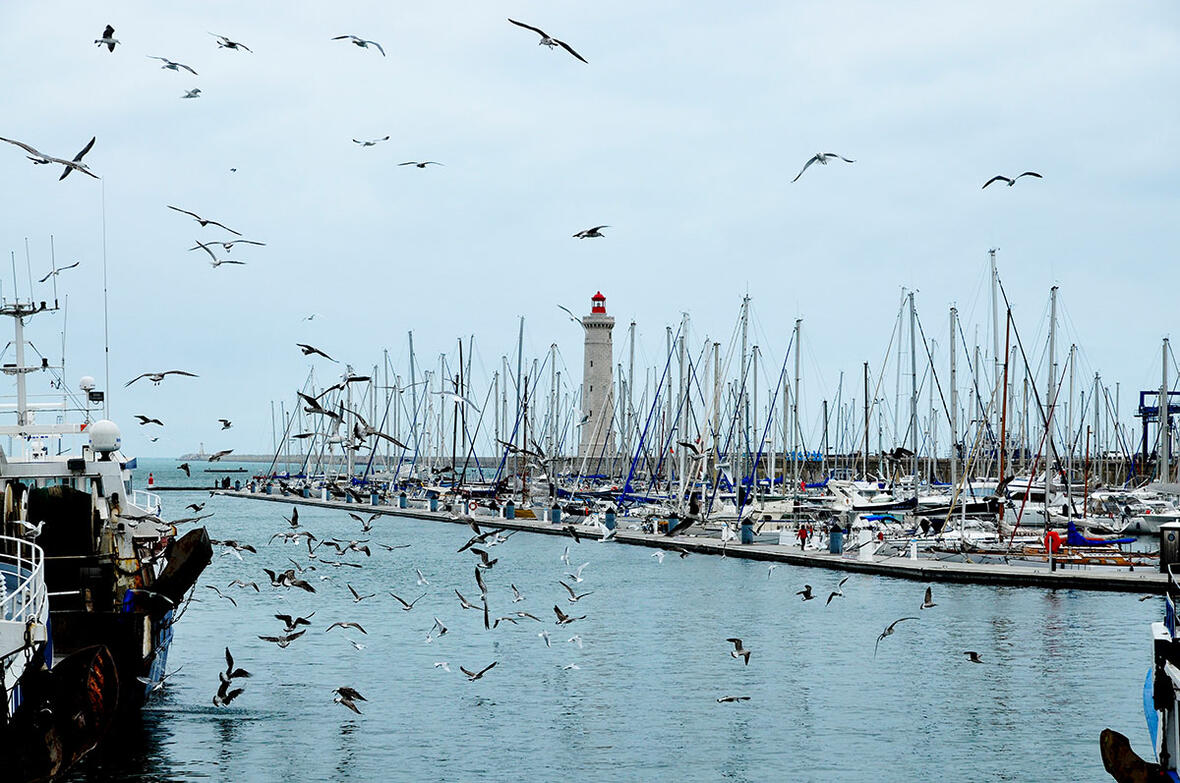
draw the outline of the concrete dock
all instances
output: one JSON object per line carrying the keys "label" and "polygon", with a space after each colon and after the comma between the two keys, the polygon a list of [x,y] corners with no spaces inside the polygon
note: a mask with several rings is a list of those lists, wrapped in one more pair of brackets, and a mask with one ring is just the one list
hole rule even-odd
{"label": "concrete dock", "polygon": [[[903,557],[882,557],[866,560],[766,543],[742,544],[734,542],[723,544],[718,538],[681,535],[673,537],[622,529],[628,517],[619,517],[620,526],[613,540],[622,544],[773,562],[927,582],[965,583],[1055,589],[1073,589],[1151,594],[1165,594],[1167,577],[1154,570],[1117,570],[1110,568],[1048,570],[1043,568],[1006,565],[951,562]],[[216,494],[227,497],[315,507],[466,525],[467,521],[445,512],[383,505],[372,505],[277,494],[271,495],[230,490],[216,490]],[[542,520],[476,516],[476,521],[482,526],[568,537],[564,524],[557,525]],[[593,540],[600,537],[598,529],[575,524],[579,536]]]}

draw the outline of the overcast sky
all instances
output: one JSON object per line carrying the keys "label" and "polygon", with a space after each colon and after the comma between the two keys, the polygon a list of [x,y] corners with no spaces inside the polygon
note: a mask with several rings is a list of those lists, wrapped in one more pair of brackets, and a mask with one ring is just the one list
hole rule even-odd
{"label": "overcast sky", "polygon": [[[775,372],[796,317],[804,318],[807,408],[833,396],[841,369],[858,379],[862,361],[880,367],[903,286],[914,288],[926,333],[945,344],[948,307],[956,302],[987,345],[986,250],[998,246],[1000,269],[1026,341],[1042,338],[1049,286],[1060,284],[1065,345],[1079,343],[1085,369],[1129,389],[1159,385],[1159,342],[1176,320],[1175,266],[1180,248],[1178,14],[1176,3],[1022,2],[601,2],[269,3],[49,2],[0,4],[0,136],[22,140],[51,155],[70,158],[95,134],[98,141],[86,160],[103,181],[31,164],[19,149],[0,144],[0,249],[16,251],[17,288],[29,290],[24,243],[29,238],[33,279],[49,270],[49,235],[55,236],[57,263],[83,262],[58,282],[69,316],[36,319],[29,337],[55,359],[65,325],[69,383],[88,372],[103,381],[101,296],[104,225],[109,266],[112,414],[123,427],[128,453],[174,455],[197,447],[261,451],[270,444],[269,402],[290,396],[310,366],[292,344],[309,341],[363,369],[381,361],[382,348],[404,369],[408,330],[424,365],[474,333],[478,384],[515,348],[518,317],[525,316],[525,356],[541,355],[553,341],[580,381],[581,333],[554,304],[583,312],[599,288],[616,318],[616,358],[629,320],[637,320],[644,362],[662,361],[664,326],[690,313],[693,339],[729,339],[743,294],[751,293],[757,341]],[[268,245],[232,251],[248,265],[212,268],[192,244],[225,236],[165,208],[188,208]],[[575,47],[590,64],[537,45],[537,36],[508,23],[509,16],[541,27]],[[140,371],[189,369],[202,377],[122,389]],[[819,151],[841,153],[857,163],[814,166],[791,184],[806,158]],[[167,424],[159,443],[148,444],[132,413],[155,415]],[[981,190],[988,177],[1030,169],[1045,176]],[[379,41],[389,56],[329,38],[348,33]],[[112,54],[91,44],[109,22],[122,43]],[[254,53],[219,50],[210,31],[244,42]],[[163,70],[150,54],[190,64],[200,76]],[[576,241],[572,233],[605,222],[607,238]],[[425,158],[446,164],[422,170],[395,164]],[[390,142],[363,149],[350,141],[388,135]],[[12,266],[3,264],[3,294],[13,295]],[[218,417],[234,419],[234,430],[218,433]]]}

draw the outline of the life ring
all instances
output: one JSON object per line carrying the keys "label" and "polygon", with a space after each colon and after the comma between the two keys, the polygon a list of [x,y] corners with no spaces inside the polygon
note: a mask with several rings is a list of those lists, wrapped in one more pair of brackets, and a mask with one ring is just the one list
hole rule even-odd
{"label": "life ring", "polygon": [[1061,536],[1055,531],[1049,531],[1044,538],[1045,549],[1051,554],[1056,554],[1062,548],[1063,542]]}
{"label": "life ring", "polygon": [[474,511],[479,508],[479,504],[474,500],[469,500],[468,507],[469,511]]}

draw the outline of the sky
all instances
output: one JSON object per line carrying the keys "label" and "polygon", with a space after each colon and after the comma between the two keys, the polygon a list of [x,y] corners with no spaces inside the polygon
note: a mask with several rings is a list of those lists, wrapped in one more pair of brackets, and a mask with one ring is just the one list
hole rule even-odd
{"label": "sky", "polygon": [[[664,327],[690,314],[690,342],[730,340],[743,295],[751,296],[752,334],[773,374],[783,359],[795,320],[803,318],[806,421],[834,394],[842,371],[858,379],[862,362],[881,367],[903,288],[915,290],[918,312],[944,366],[948,309],[957,303],[968,339],[989,344],[988,248],[993,249],[1025,343],[1043,341],[1048,290],[1060,286],[1064,346],[1079,345],[1079,375],[1121,383],[1124,413],[1134,390],[1160,383],[1160,342],[1174,321],[1180,124],[1180,11],[1173,2],[863,2],[635,3],[447,2],[427,3],[49,2],[0,5],[0,134],[66,159],[97,135],[86,161],[101,180],[32,165],[18,148],[0,144],[0,249],[15,253],[15,264],[0,264],[4,297],[52,298],[51,285],[34,282],[50,269],[50,236],[58,265],[82,261],[57,281],[66,312],[34,319],[29,338],[56,361],[65,334],[68,384],[89,373],[107,390],[128,453],[168,457],[197,448],[266,451],[271,443],[270,401],[289,400],[312,368],[329,383],[338,367],[302,356],[293,343],[309,342],[362,370],[389,359],[405,372],[409,331],[424,366],[474,334],[477,395],[514,345],[522,316],[526,359],[558,345],[567,377],[580,380],[581,332],[556,305],[586,313],[597,289],[616,318],[616,361],[630,321],[636,321],[641,366],[663,363]],[[226,236],[165,207],[189,208],[267,245],[232,250],[246,265],[212,267],[192,243]],[[544,47],[507,17],[541,27],[576,48],[590,64]],[[199,376],[123,388],[139,372],[184,368]],[[812,167],[796,183],[790,181],[815,152],[835,152],[857,161]],[[103,252],[108,280],[110,377],[103,366]],[[1045,177],[981,189],[988,178],[1027,170]],[[345,33],[379,41],[388,56],[330,38]],[[109,22],[121,43],[112,53],[91,43]],[[163,70],[152,54],[192,65],[200,76]],[[242,41],[253,53],[220,50],[211,32]],[[164,420],[162,433],[134,425],[137,412]],[[572,233],[606,223],[603,239],[577,240]],[[425,158],[446,164],[421,170],[396,164]],[[391,140],[365,149],[350,141],[388,135]]]}

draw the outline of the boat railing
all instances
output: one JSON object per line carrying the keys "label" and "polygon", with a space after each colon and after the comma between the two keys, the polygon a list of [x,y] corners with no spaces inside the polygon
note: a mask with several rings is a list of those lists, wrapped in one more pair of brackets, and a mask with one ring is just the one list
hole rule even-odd
{"label": "boat railing", "polygon": [[162,507],[159,495],[143,490],[132,490],[130,502],[139,508],[157,515]]}
{"label": "boat railing", "polygon": [[44,616],[48,600],[48,594],[44,578],[45,555],[41,547],[24,539],[5,536],[0,536],[0,623],[26,624],[30,621],[38,621]]}

